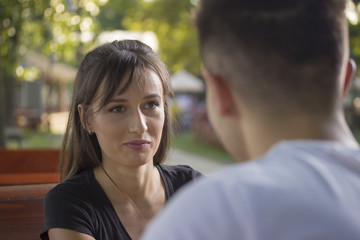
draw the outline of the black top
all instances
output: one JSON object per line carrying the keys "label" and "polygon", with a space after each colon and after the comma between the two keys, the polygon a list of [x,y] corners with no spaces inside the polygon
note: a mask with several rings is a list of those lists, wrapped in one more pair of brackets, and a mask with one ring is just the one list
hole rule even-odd
{"label": "black top", "polygon": [[[49,191],[45,197],[44,202],[44,212],[45,224],[40,235],[41,239],[48,239],[48,230],[51,228],[64,228],[88,234],[98,240],[131,240],[131,238],[122,224],[109,199],[95,178],[93,169],[88,169],[59,184]],[[157,168],[165,185],[167,200],[182,186],[202,174],[188,166],[180,165],[174,166],[160,165],[156,165]]]}

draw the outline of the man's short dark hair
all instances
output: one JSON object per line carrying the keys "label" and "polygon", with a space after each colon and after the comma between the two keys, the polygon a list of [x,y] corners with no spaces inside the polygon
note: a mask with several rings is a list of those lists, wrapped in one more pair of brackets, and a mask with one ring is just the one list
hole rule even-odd
{"label": "man's short dark hair", "polygon": [[264,106],[271,106],[268,111],[287,111],[294,109],[310,112],[318,113],[330,111],[339,98],[339,85],[338,80],[341,73],[344,59],[347,55],[346,48],[347,43],[345,17],[345,0],[204,0],[200,4],[195,20],[197,24],[204,63],[206,68],[213,73],[221,75],[228,80],[230,85],[235,88],[244,99],[255,108],[260,105],[264,111]]}

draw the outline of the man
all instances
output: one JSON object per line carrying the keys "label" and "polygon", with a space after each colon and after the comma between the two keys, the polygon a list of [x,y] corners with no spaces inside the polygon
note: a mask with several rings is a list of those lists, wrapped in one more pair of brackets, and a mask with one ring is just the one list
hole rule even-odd
{"label": "man", "polygon": [[205,70],[204,75],[207,85],[207,105],[210,118],[219,137],[225,147],[238,162],[251,159],[245,163],[237,164],[221,171],[209,179],[203,179],[179,194],[150,226],[144,235],[144,239],[188,240],[197,239],[311,240],[360,239],[360,153],[358,144],[352,135],[345,121],[342,106],[342,102],[355,71],[355,63],[349,59],[348,35],[344,0],[201,0],[196,18]]}

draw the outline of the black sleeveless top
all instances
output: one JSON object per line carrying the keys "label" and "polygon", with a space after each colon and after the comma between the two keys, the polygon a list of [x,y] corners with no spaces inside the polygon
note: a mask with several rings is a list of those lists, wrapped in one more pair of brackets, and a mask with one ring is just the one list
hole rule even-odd
{"label": "black sleeveless top", "polygon": [[[131,238],[122,224],[113,207],[110,201],[101,187],[95,178],[93,169],[88,169],[59,184],[48,192],[44,200],[44,215],[45,223],[40,235],[41,239],[48,239],[48,230],[52,228],[63,228],[80,232],[87,234],[98,240],[131,240]],[[181,187],[202,174],[188,166],[180,165],[175,166],[161,165],[155,165],[159,171],[165,186],[167,200]]]}

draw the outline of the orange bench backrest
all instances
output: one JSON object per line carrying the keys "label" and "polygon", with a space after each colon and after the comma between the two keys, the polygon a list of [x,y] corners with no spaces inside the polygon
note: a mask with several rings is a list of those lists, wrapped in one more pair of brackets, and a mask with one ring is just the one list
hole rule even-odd
{"label": "orange bench backrest", "polygon": [[28,149],[14,150],[0,149],[0,173],[18,173],[41,172],[56,172],[58,167],[59,160],[60,154],[60,150],[56,149]]}
{"label": "orange bench backrest", "polygon": [[36,184],[50,183],[54,183],[59,182],[58,166],[60,153],[60,150],[56,149],[28,149],[14,150],[0,149],[0,186],[9,185]]}

